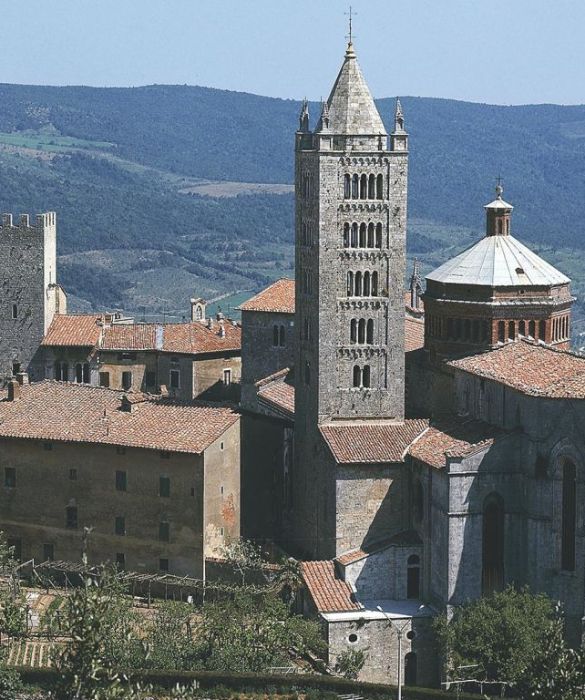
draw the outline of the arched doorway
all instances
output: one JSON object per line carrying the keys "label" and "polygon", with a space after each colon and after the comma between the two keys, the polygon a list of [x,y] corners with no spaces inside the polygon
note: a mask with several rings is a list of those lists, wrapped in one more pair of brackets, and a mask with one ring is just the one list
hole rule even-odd
{"label": "arched doorway", "polygon": [[483,514],[482,561],[482,591],[484,595],[503,590],[504,584],[504,503],[500,495],[494,493],[487,497],[484,503]]}
{"label": "arched doorway", "polygon": [[417,683],[417,656],[415,652],[410,652],[406,654],[405,659],[404,682],[406,686],[415,686]]}

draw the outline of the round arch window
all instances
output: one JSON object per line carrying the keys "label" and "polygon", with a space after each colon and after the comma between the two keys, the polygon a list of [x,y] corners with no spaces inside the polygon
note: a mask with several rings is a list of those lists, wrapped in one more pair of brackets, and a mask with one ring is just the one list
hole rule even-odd
{"label": "round arch window", "polygon": [[348,642],[352,644],[355,644],[358,640],[358,635],[354,633],[352,633],[348,635]]}

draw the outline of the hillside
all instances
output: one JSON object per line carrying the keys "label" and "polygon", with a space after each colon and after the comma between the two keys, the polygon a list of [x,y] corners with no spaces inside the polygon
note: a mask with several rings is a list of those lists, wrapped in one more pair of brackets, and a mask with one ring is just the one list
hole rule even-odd
{"label": "hillside", "polygon": [[[184,313],[189,295],[200,294],[213,298],[237,290],[252,290],[274,278],[292,272],[292,197],[289,188],[202,182],[213,181],[290,185],[293,173],[293,138],[299,107],[297,102],[204,88],[181,86],[152,86],[137,88],[67,88],[0,85],[0,209],[14,212],[53,209],[58,212],[61,277],[78,308],[94,305],[120,306],[132,311]],[[550,105],[502,107],[423,98],[402,98],[407,128],[411,136],[409,208],[409,254],[421,257],[427,269],[482,234],[484,204],[491,196],[495,175],[502,173],[507,198],[516,205],[513,232],[574,278],[576,292],[585,291],[585,276],[578,261],[585,239],[585,106],[567,107]],[[377,102],[389,127],[394,99]],[[319,115],[312,104],[312,120]]]}

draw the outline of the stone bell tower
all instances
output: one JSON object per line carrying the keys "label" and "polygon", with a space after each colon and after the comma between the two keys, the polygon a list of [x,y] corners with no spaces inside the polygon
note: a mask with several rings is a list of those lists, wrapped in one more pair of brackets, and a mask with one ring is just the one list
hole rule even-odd
{"label": "stone bell tower", "polygon": [[402,421],[404,416],[404,295],[408,142],[401,105],[397,101],[393,132],[388,135],[359,67],[351,40],[339,73],[313,132],[310,128],[308,106],[303,104],[295,149],[296,242],[296,322],[297,340],[295,428],[298,496],[294,519],[297,532],[303,530],[304,551],[315,551],[314,542],[321,539],[323,530],[319,517],[318,493],[324,489],[317,457],[320,426],[333,422],[339,424],[358,421]]}

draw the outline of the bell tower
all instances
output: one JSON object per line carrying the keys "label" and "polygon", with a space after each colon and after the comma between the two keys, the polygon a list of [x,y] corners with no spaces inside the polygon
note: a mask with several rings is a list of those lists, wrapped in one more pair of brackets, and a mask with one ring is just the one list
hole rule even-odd
{"label": "bell tower", "polygon": [[325,484],[319,461],[320,426],[330,423],[381,421],[402,422],[404,415],[404,295],[408,141],[401,105],[397,101],[392,134],[388,134],[359,67],[354,47],[350,40],[340,71],[314,130],[310,129],[308,107],[304,102],[295,146],[296,248],[296,322],[297,341],[295,429],[298,495],[293,516],[295,532],[302,532],[303,550],[310,554],[328,555],[320,494],[335,486]]}

